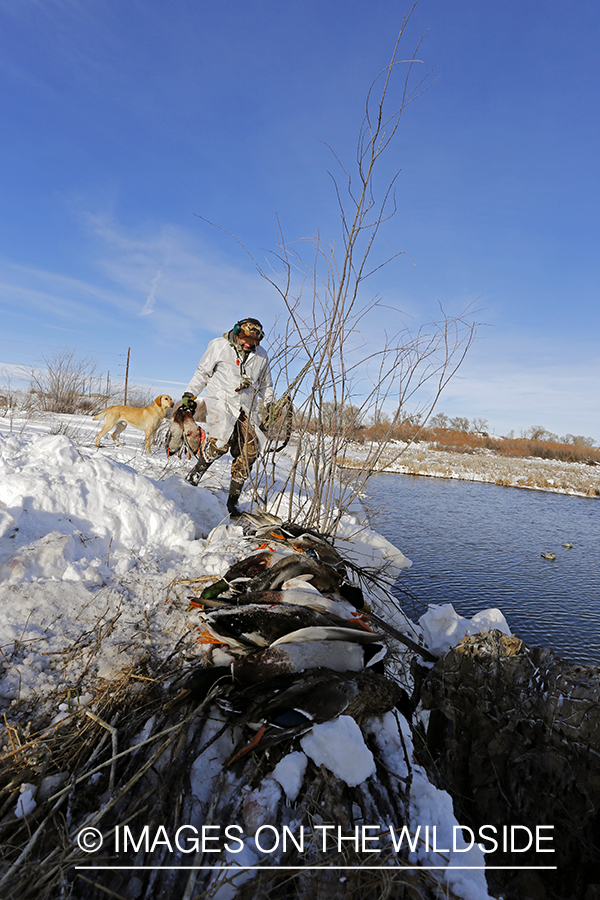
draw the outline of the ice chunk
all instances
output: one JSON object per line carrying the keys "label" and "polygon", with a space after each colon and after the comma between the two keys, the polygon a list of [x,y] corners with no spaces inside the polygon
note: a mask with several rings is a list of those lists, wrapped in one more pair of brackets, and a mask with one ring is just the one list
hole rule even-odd
{"label": "ice chunk", "polygon": [[23,783],[20,788],[21,792],[14,812],[17,818],[22,818],[26,816],[35,809],[37,805],[34,798],[36,788],[33,784]]}
{"label": "ice chunk", "polygon": [[373,755],[366,745],[360,729],[354,719],[349,716],[341,716],[336,720],[315,725],[311,731],[301,739],[301,745],[305,753],[319,766],[323,764],[335,775],[350,786],[356,786],[375,773],[376,769]]}
{"label": "ice chunk", "polygon": [[271,777],[277,781],[283,789],[289,802],[294,802],[298,796],[305,774],[308,761],[307,757],[303,752],[297,751],[289,754],[280,761],[272,772]]}

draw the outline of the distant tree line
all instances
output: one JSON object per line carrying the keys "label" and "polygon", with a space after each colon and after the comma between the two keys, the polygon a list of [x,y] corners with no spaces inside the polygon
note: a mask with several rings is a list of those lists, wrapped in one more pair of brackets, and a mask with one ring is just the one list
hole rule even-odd
{"label": "distant tree line", "polygon": [[[399,409],[392,415],[380,409],[370,414],[359,407],[351,404],[337,404],[330,401],[321,403],[319,416],[309,417],[297,415],[297,426],[314,432],[318,427],[329,434],[344,433],[352,433],[355,440],[377,440],[379,432],[389,434],[390,428],[397,439],[405,439],[407,434],[412,434],[413,440],[424,428],[429,435],[432,431],[457,432],[461,434],[488,437],[490,430],[488,419],[481,417],[468,418],[460,416],[450,417],[442,412],[437,413],[424,422],[424,415],[418,412],[409,412]],[[572,446],[594,448],[597,442],[592,437],[568,433],[561,437],[540,425],[534,425],[521,430],[517,439],[514,430],[502,437],[506,440],[522,439],[526,441],[567,444]],[[421,439],[431,439],[423,434]]]}

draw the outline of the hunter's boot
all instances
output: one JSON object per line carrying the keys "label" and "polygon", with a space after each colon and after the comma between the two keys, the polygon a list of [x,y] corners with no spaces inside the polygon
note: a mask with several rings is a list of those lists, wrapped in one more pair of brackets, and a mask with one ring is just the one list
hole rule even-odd
{"label": "hunter's boot", "polygon": [[238,507],[239,498],[244,482],[242,482],[231,479],[229,490],[229,494],[227,502],[227,508],[229,513],[232,518],[238,517],[242,514]]}
{"label": "hunter's boot", "polygon": [[193,467],[185,478],[186,481],[194,486],[198,485],[202,477],[211,465],[211,462],[207,461],[202,457],[200,457],[194,467]]}

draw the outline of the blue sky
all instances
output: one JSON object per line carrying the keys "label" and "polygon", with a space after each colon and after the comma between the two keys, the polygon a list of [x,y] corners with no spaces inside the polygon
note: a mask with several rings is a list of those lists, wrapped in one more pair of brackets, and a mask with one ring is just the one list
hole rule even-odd
{"label": "blue sky", "polygon": [[[267,328],[282,310],[277,297],[236,241],[198,216],[219,224],[263,261],[276,246],[277,220],[290,242],[316,234],[339,242],[339,218],[329,172],[335,166],[328,145],[351,167],[369,83],[388,61],[407,5],[359,0],[261,1],[139,0],[0,0],[0,191],[3,213],[0,223],[0,370],[35,363],[55,348],[72,348],[96,358],[100,369],[120,378],[128,346],[133,380],[177,395],[186,386],[207,341],[244,315],[259,316]],[[379,233],[378,256],[406,251],[376,277],[372,287],[387,305],[402,309],[413,327],[436,313],[438,302],[451,315],[474,303],[482,327],[465,363],[438,406],[447,414],[486,418],[499,434],[540,423],[553,432],[591,435],[599,441],[599,183],[600,6],[596,0],[535,0],[420,0],[405,32],[400,57],[411,56],[418,42],[423,75],[433,68],[432,87],[405,110],[399,132],[382,163],[379,185],[401,168],[397,186],[398,215]],[[371,321],[373,335],[391,325],[385,313]]]}

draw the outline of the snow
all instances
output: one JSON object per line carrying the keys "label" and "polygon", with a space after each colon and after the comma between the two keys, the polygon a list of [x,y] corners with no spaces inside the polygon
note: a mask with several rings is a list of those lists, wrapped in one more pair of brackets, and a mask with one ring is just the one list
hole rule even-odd
{"label": "snow", "polygon": [[[6,711],[19,700],[34,703],[57,723],[92,701],[99,680],[109,680],[150,652],[166,659],[176,643],[189,633],[198,659],[226,666],[233,658],[222,649],[198,643],[200,618],[188,608],[189,585],[195,579],[219,576],[234,562],[249,554],[241,526],[229,523],[225,503],[230,463],[218,460],[197,489],[182,480],[191,463],[143,451],[143,438],[134,432],[122,434],[123,446],[93,446],[97,427],[86,417],[48,417],[20,423],[0,419],[0,646],[4,662],[0,674],[0,706]],[[294,803],[300,792],[309,758],[354,787],[375,774],[375,760],[355,719],[344,715],[316,726],[300,740],[302,751],[289,752],[245,802],[249,832],[271,817],[276,803]],[[365,722],[363,730],[380,749],[389,771],[400,781],[412,767],[411,815],[414,823],[436,823],[445,831],[456,825],[450,797],[430,784],[424,771],[415,764],[409,726],[402,717],[391,714]],[[391,606],[382,592],[380,600],[393,625],[435,649],[445,649],[476,629],[494,627],[509,630],[499,610],[492,610],[466,621],[449,606],[429,610],[417,626]],[[228,728],[217,738],[225,720],[214,714],[194,738],[199,749],[215,739],[197,758],[192,768],[193,824],[202,821],[210,802],[215,781],[242,735]],[[381,536],[372,532],[355,509],[341,520],[338,550],[362,565],[385,568],[391,581],[411,562]],[[444,876],[449,886],[464,900],[487,900],[484,872],[448,872]],[[25,784],[14,808],[15,816],[27,816],[35,807],[35,786]],[[315,600],[312,585],[296,581],[285,589]],[[243,854],[230,857],[236,864],[254,863],[257,858],[247,844]],[[222,900],[235,895],[234,884],[223,884],[217,894]],[[76,443],[65,434],[43,433],[58,424],[76,435]],[[432,856],[418,850],[419,861],[431,863]],[[237,886],[252,875],[245,872],[234,878]],[[458,855],[463,866],[469,855]]]}
{"label": "snow", "polygon": [[450,604],[442,605],[429,605],[428,610],[418,621],[422,629],[426,646],[434,653],[443,654],[465,637],[494,629],[499,630],[505,634],[510,635],[511,631],[502,612],[498,609],[489,609],[478,612],[470,620],[458,614]]}
{"label": "snow", "polygon": [[27,783],[23,783],[20,788],[20,792],[14,813],[17,819],[25,817],[36,808],[37,805],[34,799],[35,791],[36,790],[34,785]]}
{"label": "snow", "polygon": [[283,789],[289,802],[293,803],[296,799],[300,791],[308,763],[308,759],[304,752],[295,751],[290,753],[279,762],[272,773],[272,778],[276,780]]}
{"label": "snow", "polygon": [[381,752],[383,761],[390,772],[398,779],[406,779],[409,775],[409,769],[407,755],[404,747],[412,747],[412,740],[409,726],[405,718],[388,711],[384,716],[373,718],[366,724],[366,729],[373,737]]}
{"label": "snow", "polygon": [[[192,766],[190,778],[194,804],[191,825],[198,826],[204,821],[204,817],[210,805],[214,785],[223,768],[225,762],[242,736],[238,729],[228,728],[196,758]],[[208,719],[198,739],[198,746],[206,746],[219,732],[223,727],[225,720],[222,714],[217,713]]]}
{"label": "snow", "polygon": [[431,831],[435,826],[436,842],[440,852],[428,851],[421,841],[415,853],[411,854],[412,861],[427,865],[448,866],[445,872],[445,877],[452,890],[464,900],[483,900],[488,897],[487,887],[483,868],[474,868],[466,872],[458,867],[485,867],[485,856],[476,843],[469,851],[461,851],[466,846],[458,831],[457,848],[454,852],[454,829],[457,823],[453,810],[452,800],[449,794],[433,786],[428,780],[424,769],[415,765],[413,769],[413,781],[411,787],[411,819],[413,833],[417,824],[421,826],[421,833],[428,825]]}
{"label": "snow", "polygon": [[254,853],[249,844],[251,842],[246,842],[241,851],[236,853],[226,852],[224,866],[240,865],[241,869],[239,874],[226,869],[223,873],[216,869],[214,881],[211,887],[212,891],[210,895],[215,900],[235,900],[239,889],[242,885],[256,877],[256,871],[251,868],[260,863],[260,857],[258,853]]}
{"label": "snow", "polygon": [[270,777],[266,777],[257,788],[249,793],[243,804],[243,816],[246,829],[245,833],[254,836],[258,829],[275,821],[276,813],[281,799],[282,789],[278,782]]}
{"label": "snow", "polygon": [[[419,835],[420,839],[409,858],[411,863],[419,863],[425,866],[445,866],[444,877],[451,889],[464,900],[489,900],[484,870],[485,862],[484,855],[476,843],[470,850],[463,850],[466,846],[456,820],[450,795],[431,784],[424,769],[413,760],[414,749],[409,725],[402,716],[389,712],[385,716],[372,719],[366,729],[382,752],[382,758],[389,772],[399,779],[406,778],[408,774],[407,755],[410,760],[412,775],[410,802],[410,830],[413,836]],[[435,828],[435,839],[424,840],[423,835],[432,836]],[[464,872],[465,866],[474,867]]]}
{"label": "snow", "polygon": [[323,765],[350,786],[358,785],[375,773],[375,763],[373,755],[366,745],[360,728],[352,717],[341,715],[338,719],[315,725],[308,734],[303,737],[300,743],[305,754],[313,760],[317,766]]}

